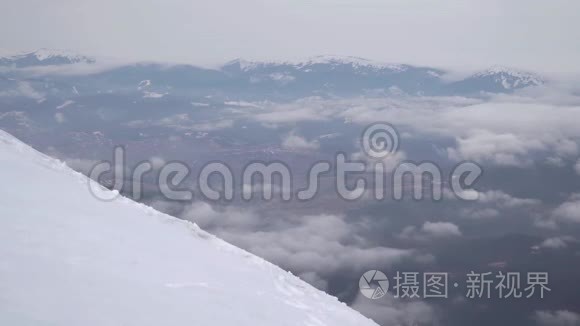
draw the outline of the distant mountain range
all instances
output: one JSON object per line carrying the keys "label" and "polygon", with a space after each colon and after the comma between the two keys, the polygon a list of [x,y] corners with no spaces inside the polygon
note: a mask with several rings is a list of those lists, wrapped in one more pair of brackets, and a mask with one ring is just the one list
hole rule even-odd
{"label": "distant mountain range", "polygon": [[76,54],[68,51],[45,49],[41,49],[33,52],[17,54],[1,57],[0,58],[0,66],[8,66],[20,68],[35,66],[60,65],[66,64],[83,63],[91,64],[96,62],[96,60],[92,58]]}
{"label": "distant mountain range", "polygon": [[[112,66],[106,69],[95,69],[82,73],[82,66],[98,66],[99,62],[93,58],[63,51],[43,50],[0,58],[0,86],[4,92],[18,86],[18,81],[28,81],[34,89],[62,97],[75,95],[82,90],[84,94],[115,93],[141,93],[144,97],[157,98],[165,96],[198,96],[202,95],[253,100],[281,100],[312,96],[334,97],[368,95],[388,96],[405,95],[446,95],[479,96],[489,93],[508,93],[518,89],[545,84],[544,79],[532,73],[499,67],[492,68],[455,81],[449,81],[444,77],[448,72],[440,69],[399,64],[386,64],[355,57],[319,56],[299,61],[273,62],[257,62],[238,59],[227,63],[220,68],[212,69],[183,64],[173,65],[153,63],[138,63]],[[67,73],[58,73],[63,66],[68,66]]]}

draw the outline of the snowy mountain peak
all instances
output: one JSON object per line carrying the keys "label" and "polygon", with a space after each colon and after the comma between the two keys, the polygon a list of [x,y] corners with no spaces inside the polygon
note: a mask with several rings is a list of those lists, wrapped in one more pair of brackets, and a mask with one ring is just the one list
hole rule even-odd
{"label": "snowy mountain peak", "polygon": [[[132,325],[152,326],[215,325],[267,326],[272,325],[309,325],[377,326],[373,322],[334,298],[318,290],[278,267],[206,233],[190,222],[180,220],[123,197],[107,202],[99,200],[89,192],[89,179],[69,168],[65,164],[41,154],[0,129],[0,176],[7,187],[0,187],[0,244],[2,290],[0,294],[0,325],[59,325],[63,326]],[[109,190],[96,185],[92,190],[112,195]]]}
{"label": "snowy mountain peak", "polygon": [[509,68],[504,66],[493,66],[483,71],[477,73],[474,75],[483,76],[499,74],[503,74],[521,78],[532,77],[537,77],[536,75],[532,73],[519,70],[513,68]]}
{"label": "snowy mountain peak", "polygon": [[93,59],[74,53],[70,51],[63,50],[47,49],[43,48],[36,51],[32,53],[39,61],[42,61],[57,57],[65,58],[72,62],[81,62],[94,61]]}
{"label": "snowy mountain peak", "polygon": [[20,67],[46,65],[58,65],[67,64],[86,63],[90,64],[95,63],[95,59],[86,56],[80,55],[70,51],[65,50],[49,49],[43,48],[35,51],[8,55],[0,57],[0,65]]}
{"label": "snowy mountain peak", "polygon": [[354,67],[368,67],[380,69],[386,69],[398,71],[402,71],[406,70],[406,65],[383,63],[379,62],[370,60],[363,58],[351,56],[323,55],[315,56],[296,64],[303,65],[326,64],[351,65]]}
{"label": "snowy mountain peak", "polygon": [[535,74],[501,66],[494,66],[484,71],[476,73],[473,77],[476,78],[490,78],[499,83],[506,89],[512,89],[533,86],[539,86],[544,84],[545,82],[542,78]]}
{"label": "snowy mountain peak", "polygon": [[331,66],[348,65],[355,69],[364,68],[368,68],[376,70],[380,70],[385,69],[399,72],[407,70],[408,66],[400,64],[396,64],[382,63],[358,57],[350,56],[324,55],[319,55],[303,59],[275,61],[252,61],[241,59],[237,59],[226,63],[223,67],[239,66],[242,71],[251,71],[259,68],[281,66],[289,66],[296,69],[301,70],[317,65],[327,65]]}

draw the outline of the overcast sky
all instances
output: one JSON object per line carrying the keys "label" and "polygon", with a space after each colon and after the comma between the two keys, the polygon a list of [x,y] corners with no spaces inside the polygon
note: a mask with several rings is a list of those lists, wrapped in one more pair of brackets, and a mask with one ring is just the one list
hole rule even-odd
{"label": "overcast sky", "polygon": [[125,58],[213,64],[239,57],[250,59],[271,59],[292,58],[322,54],[351,55],[383,61],[473,68],[497,64],[551,71],[579,70],[580,46],[580,1],[574,0],[253,0],[164,0],[102,0],[98,1],[62,0],[2,0],[0,4],[0,46],[5,50],[27,50],[43,47],[73,50],[92,55],[102,55]]}

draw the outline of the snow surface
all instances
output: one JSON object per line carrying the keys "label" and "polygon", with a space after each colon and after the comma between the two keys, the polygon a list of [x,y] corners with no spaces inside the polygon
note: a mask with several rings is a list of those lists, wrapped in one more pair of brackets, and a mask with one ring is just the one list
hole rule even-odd
{"label": "snow surface", "polygon": [[0,189],[0,325],[84,325],[197,325],[286,325],[331,326],[344,325],[363,326],[376,324],[332,297],[315,289],[298,278],[263,260],[212,236],[191,223],[179,220],[122,197],[108,203],[94,198],[88,190],[88,179],[59,162],[38,152],[0,130],[0,175],[4,184]]}

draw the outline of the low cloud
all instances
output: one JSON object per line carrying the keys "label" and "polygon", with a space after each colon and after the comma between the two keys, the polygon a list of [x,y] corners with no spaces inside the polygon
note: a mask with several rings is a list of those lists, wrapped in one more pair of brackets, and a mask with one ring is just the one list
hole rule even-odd
{"label": "low cloud", "polygon": [[388,294],[379,300],[371,300],[359,294],[356,298],[352,305],[353,308],[382,325],[396,325],[403,326],[426,325],[437,325],[437,315],[434,307],[422,301],[408,301],[396,299],[392,295]]}
{"label": "low cloud", "polygon": [[460,236],[461,233],[457,225],[447,222],[426,222],[421,229],[422,232],[430,236],[437,237],[437,238],[441,237]]}
{"label": "low cloud", "polygon": [[23,96],[35,100],[39,102],[43,101],[45,97],[45,94],[36,90],[32,85],[32,84],[28,82],[23,82],[21,81],[17,83],[16,87],[12,89],[4,90],[0,91],[0,97],[10,97]]}
{"label": "low cloud", "polygon": [[[303,216],[287,215],[266,216],[256,211],[231,207],[219,208],[203,202],[190,204],[181,214],[181,218],[193,221],[201,227],[234,244],[270,261],[289,269],[321,288],[329,277],[338,273],[347,273],[358,272],[366,267],[375,266],[378,262],[382,266],[391,266],[406,260],[423,261],[424,257],[412,250],[394,248],[372,245],[361,234],[361,224],[349,224],[345,216],[330,214],[307,215]],[[430,230],[436,234],[438,230]]]}
{"label": "low cloud", "polygon": [[568,236],[560,236],[558,237],[553,237],[545,239],[543,242],[536,246],[535,247],[535,248],[540,249],[560,249],[567,248],[569,243],[577,241],[572,237]]}
{"label": "low cloud", "polygon": [[576,326],[580,325],[580,314],[566,310],[559,310],[557,311],[536,311],[533,316],[533,319],[541,326]]}
{"label": "low cloud", "polygon": [[309,141],[304,138],[293,133],[291,133],[283,139],[282,147],[286,149],[307,150],[315,150],[320,147],[320,143],[316,140]]}
{"label": "low cloud", "polygon": [[572,194],[567,201],[561,204],[556,208],[554,210],[552,214],[553,217],[558,220],[567,222],[580,223],[580,194]]}
{"label": "low cloud", "polygon": [[478,198],[478,202],[484,204],[493,204],[501,208],[514,208],[526,206],[531,206],[541,204],[541,201],[535,199],[521,198],[514,197],[500,190],[492,190],[484,192],[480,192]]}
{"label": "low cloud", "polygon": [[77,76],[94,75],[135,63],[127,60],[99,58],[98,62],[92,63],[79,63],[60,65],[43,65],[19,68],[11,68],[13,71],[28,77],[62,76]]}
{"label": "low cloud", "polygon": [[181,131],[194,131],[203,132],[219,130],[230,128],[234,125],[234,121],[230,119],[221,119],[209,121],[194,121],[189,115],[184,113],[185,114],[178,114],[170,116],[157,120],[134,120],[126,123],[127,126],[133,128],[162,127],[168,128]]}
{"label": "low cloud", "polygon": [[454,146],[446,146],[445,150],[449,160],[471,160],[492,165],[529,167],[539,156],[544,160],[549,157],[549,162],[558,165],[567,160],[576,159],[579,152],[577,141],[580,137],[580,131],[574,122],[580,120],[580,99],[576,96],[569,96],[567,101],[557,101],[557,97],[531,93],[517,93],[512,95],[493,96],[488,100],[459,97],[411,97],[377,98],[325,99],[315,97],[307,98],[284,104],[269,103],[261,108],[244,112],[249,118],[270,125],[292,125],[299,122],[331,120],[342,120],[346,123],[365,125],[379,121],[387,121],[414,137],[437,137],[454,141]]}
{"label": "low cloud", "polygon": [[530,139],[509,133],[503,134],[496,134],[486,130],[481,130],[472,133],[465,137],[457,138],[457,148],[447,148],[449,158],[456,161],[469,160],[481,163],[492,163],[496,165],[513,166],[524,166],[532,164],[528,155],[531,152],[545,150],[547,149],[547,145],[536,139]]}
{"label": "low cloud", "polygon": [[455,238],[453,237],[463,236],[458,226],[452,223],[448,222],[425,222],[420,228],[413,226],[408,226],[403,229],[399,236],[400,238],[405,239],[423,241],[436,239]]}
{"label": "low cloud", "polygon": [[488,191],[474,193],[473,197],[478,199],[470,203],[470,207],[463,208],[460,212],[461,217],[467,219],[480,220],[497,218],[508,213],[509,210],[519,210],[530,211],[535,209],[543,203],[540,200],[527,198],[521,198],[515,197],[500,190],[488,190]]}

